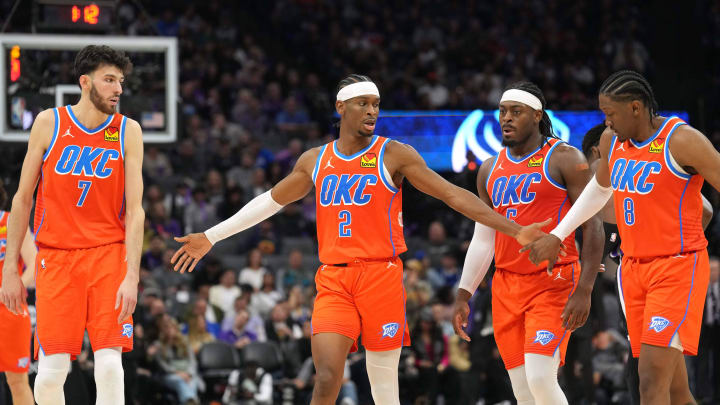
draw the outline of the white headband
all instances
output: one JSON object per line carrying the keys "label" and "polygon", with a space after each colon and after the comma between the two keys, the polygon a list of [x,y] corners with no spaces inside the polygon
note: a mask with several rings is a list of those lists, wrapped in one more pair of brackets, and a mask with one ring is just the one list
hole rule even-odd
{"label": "white headband", "polygon": [[505,101],[514,101],[522,103],[536,110],[542,110],[542,104],[539,98],[528,92],[523,90],[517,89],[509,89],[503,93],[500,102],[501,103]]}
{"label": "white headband", "polygon": [[360,96],[368,95],[372,95],[380,97],[379,91],[376,85],[372,82],[366,81],[361,82],[357,82],[346,86],[339,90],[336,99],[340,101],[345,101],[352,98]]}

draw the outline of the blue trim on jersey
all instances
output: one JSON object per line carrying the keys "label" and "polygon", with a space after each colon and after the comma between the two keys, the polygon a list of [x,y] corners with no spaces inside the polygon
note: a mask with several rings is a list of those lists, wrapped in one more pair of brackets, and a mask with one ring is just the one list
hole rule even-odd
{"label": "blue trim on jersey", "polygon": [[563,190],[566,190],[566,187],[562,185],[551,177],[548,170],[549,160],[552,153],[556,147],[560,144],[566,142],[558,141],[552,145],[548,151],[543,163],[542,170],[543,168],[543,173],[547,180],[553,185]]}
{"label": "blue trim on jersey", "polygon": [[0,210],[0,222],[2,221],[6,213],[6,211]]}
{"label": "blue trim on jersey", "polygon": [[384,167],[384,152],[386,147],[390,140],[388,137],[383,143],[380,149],[378,159],[378,169],[380,177],[382,181],[387,188],[394,193],[398,193],[399,189],[392,185],[392,183],[386,179],[384,172],[385,172]]}
{"label": "blue trim on jersey", "polygon": [[360,151],[350,156],[343,155],[337,148],[337,140],[333,142],[333,149],[335,154],[339,157],[344,160],[352,160],[360,156],[365,153],[374,146],[375,142],[377,141],[378,137],[377,135],[373,135],[372,139],[369,145]]}
{"label": "blue trim on jersey", "polygon": [[489,190],[489,182],[493,172],[494,172],[495,168],[500,157],[500,154],[499,154],[495,156],[495,160],[492,165],[491,169],[486,180],[486,184],[485,185],[487,194],[490,195],[492,195],[491,194]]}
{"label": "blue trim on jersey", "polygon": [[[41,228],[44,221],[45,213],[46,213],[45,208],[43,205],[43,211],[40,223],[35,231],[35,240],[36,240]],[[41,168],[41,178],[40,180],[42,184],[43,192],[43,198],[44,200],[45,191],[44,189],[43,172]]]}
{"label": "blue trim on jersey", "polygon": [[691,279],[691,285],[690,290],[688,294],[688,297],[686,306],[686,310],[682,319],[676,328],[674,333],[673,333],[669,343],[667,344],[669,348],[672,343],[674,337],[678,332],[679,329],[684,322],[686,318],[688,312],[690,300],[692,295],[692,291],[694,284],[694,277],[696,268],[697,260],[697,251],[694,255],[694,261],[692,274]]}
{"label": "blue trim on jersey", "polygon": [[58,109],[54,107],[53,111],[55,120],[53,134],[50,144],[43,157],[43,161],[45,161],[49,155],[56,141],[58,135],[59,129],[59,116]]}
{"label": "blue trim on jersey", "polygon": [[402,281],[402,276],[401,278],[401,284],[403,295],[403,303],[404,310],[403,308],[404,316],[404,322],[402,327],[401,342],[400,349],[401,347],[401,350],[404,345],[404,336],[405,328],[407,324],[407,319],[406,298],[406,293],[403,282]]}
{"label": "blue trim on jersey", "polygon": [[505,154],[508,160],[509,160],[514,163],[521,163],[521,162],[535,154],[543,148],[544,144],[544,141],[537,149],[529,153],[523,157],[518,159],[518,160],[514,159],[509,152],[508,148],[505,148]]}
{"label": "blue trim on jersey", "polygon": [[125,200],[126,200],[125,196],[125,192],[124,191],[123,195],[121,208],[117,219],[122,220],[122,216],[124,212],[125,206]]}
{"label": "blue trim on jersey", "polygon": [[123,116],[120,127],[120,134],[119,134],[121,158],[124,159],[125,134],[125,130],[127,117]]}
{"label": "blue trim on jersey", "polygon": [[97,132],[102,129],[109,124],[114,116],[114,114],[110,114],[106,120],[106,121],[101,124],[97,127],[93,129],[89,129],[82,125],[79,121],[75,116],[70,105],[67,105],[66,108],[69,116],[74,123],[78,127],[85,132],[91,134]]}
{"label": "blue trim on jersey", "polygon": [[392,219],[390,213],[392,208],[392,204],[397,193],[394,193],[391,199],[388,210],[388,214],[389,236],[393,252],[392,257],[396,256],[396,251],[392,237]]}
{"label": "blue trim on jersey", "polygon": [[[39,338],[38,328],[36,326],[35,330],[35,337],[38,343],[39,348],[44,356],[45,352]],[[40,266],[36,266],[35,268],[36,292],[38,291],[39,287],[37,284],[38,276],[37,278],[38,272],[38,270]],[[37,320],[38,316],[37,311],[36,312],[36,324],[37,326]],[[36,305],[36,309],[37,309],[37,303]]]}
{"label": "blue trim on jersey", "polygon": [[670,170],[674,174],[679,177],[683,179],[691,179],[691,174],[683,173],[677,170],[671,162],[671,155],[669,143],[671,137],[677,128],[682,125],[686,125],[683,121],[677,123],[671,130],[666,138],[664,150],[664,156],[666,165]]}
{"label": "blue trim on jersey", "polygon": [[322,148],[316,160],[315,167],[314,166],[312,177],[313,183],[315,183],[319,169],[320,162],[328,145],[329,144],[325,144]]}
{"label": "blue trim on jersey", "polygon": [[681,195],[681,196],[679,204],[679,215],[680,235],[680,239],[681,243],[680,252],[683,252],[684,244],[683,238],[682,219],[682,203],[685,193],[690,182],[690,179],[688,179]]}
{"label": "blue trim on jersey", "polygon": [[[571,297],[575,287],[575,268],[574,263],[571,264],[572,272],[572,280],[573,286],[568,296],[568,300]],[[559,348],[567,333],[567,329],[565,329],[562,336],[559,341],[554,351],[553,352],[553,358]]]}
{"label": "blue trim on jersey", "polygon": [[670,121],[670,120],[675,117],[673,117],[673,116],[666,118],[664,122],[663,122],[655,133],[650,137],[644,141],[640,143],[636,143],[633,139],[629,139],[632,144],[637,148],[641,148],[646,146],[654,140],[660,133]]}
{"label": "blue trim on jersey", "polygon": [[611,141],[610,150],[608,156],[608,164],[611,160],[613,151],[615,150],[616,140],[617,142],[617,138],[614,134]]}
{"label": "blue trim on jersey", "polygon": [[561,212],[564,205],[568,199],[568,198],[567,194],[563,201],[558,211],[558,219],[557,223],[559,224],[561,221]]}
{"label": "blue trim on jersey", "polygon": [[616,277],[618,281],[619,294],[619,298],[621,302],[621,309],[623,312],[623,314],[627,321],[627,316],[625,306],[624,295],[622,285],[622,274],[621,270],[622,264],[622,259],[621,259],[617,269],[617,273]]}

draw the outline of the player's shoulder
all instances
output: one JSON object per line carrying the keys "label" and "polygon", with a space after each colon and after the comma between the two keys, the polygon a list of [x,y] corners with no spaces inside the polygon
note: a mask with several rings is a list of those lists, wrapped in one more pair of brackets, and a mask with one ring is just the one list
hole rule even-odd
{"label": "player's shoulder", "polygon": [[305,170],[311,173],[322,151],[328,144],[319,146],[310,148],[303,152],[298,159],[295,165],[295,168]]}
{"label": "player's shoulder", "polygon": [[705,135],[700,131],[693,127],[688,124],[684,124],[677,127],[672,135],[673,142],[692,142],[696,140],[701,137],[705,139]]}
{"label": "player's shoulder", "polygon": [[130,133],[141,133],[142,131],[140,124],[135,120],[129,117],[125,116],[124,116],[126,121],[125,125],[125,129],[126,133],[130,130]]}
{"label": "player's shoulder", "polygon": [[395,140],[390,139],[387,143],[385,147],[385,152],[387,156],[402,156],[419,155],[415,148],[408,144]]}
{"label": "player's shoulder", "polygon": [[36,117],[33,123],[33,127],[39,126],[46,127],[54,127],[56,118],[55,115],[55,111],[54,107],[49,109],[46,109],[40,112]]}

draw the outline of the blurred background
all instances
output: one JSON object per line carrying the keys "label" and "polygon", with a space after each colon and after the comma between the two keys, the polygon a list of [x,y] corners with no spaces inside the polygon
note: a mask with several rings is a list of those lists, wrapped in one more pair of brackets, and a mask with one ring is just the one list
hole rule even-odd
{"label": "blurred background", "polygon": [[[333,140],[337,135],[334,104],[337,82],[350,73],[368,74],[379,86],[386,116],[379,118],[378,134],[413,144],[445,178],[474,192],[478,165],[493,149],[494,112],[505,85],[522,80],[534,81],[543,91],[557,132],[578,147],[586,130],[603,121],[597,110],[597,90],[604,79],[618,69],[633,69],[648,77],[662,110],[676,111],[720,146],[720,0],[681,2],[603,0],[541,1],[367,0],[363,2],[322,0],[204,1],[177,0],[127,1],[0,0],[0,24],[4,34],[58,35],[64,34],[124,37],[129,44],[139,37],[175,37],[177,59],[167,59],[167,51],[127,51],[137,67],[126,83],[120,109],[158,136],[146,140],[143,173],[146,217],[139,300],[135,316],[135,350],[123,356],[128,404],[174,404],[191,397],[204,404],[308,404],[314,381],[309,339],[317,258],[314,193],[257,226],[217,245],[192,274],[172,273],[169,260],[177,246],[172,237],[202,231],[232,215],[249,200],[266,191],[287,174],[303,151]],[[455,337],[450,322],[453,299],[474,224],[438,201],[422,195],[406,182],[403,220],[409,251],[404,254],[408,317],[414,346],[404,349],[400,370],[402,404],[514,404],[511,388],[493,338],[488,277],[473,298],[469,345]],[[39,110],[72,102],[75,92],[52,86],[77,83],[72,73],[73,46],[34,47],[2,42],[4,70],[0,175],[11,197],[15,191],[26,146],[22,140]],[[568,360],[558,376],[571,404],[631,404],[625,376],[628,346],[615,285],[615,265],[608,259],[606,271],[596,280],[592,313],[587,325],[572,335]],[[698,357],[687,357],[691,389],[701,404],[720,404],[720,221],[714,218],[707,230],[712,272]],[[69,404],[94,404],[92,349],[87,344],[65,384]],[[348,358],[340,404],[372,404],[362,351]],[[479,136],[480,151],[464,144],[458,157],[451,154],[454,142],[463,142],[458,128],[480,110],[469,136]],[[707,185],[703,191],[718,212],[720,195]],[[1,385],[0,402],[11,403],[5,385]],[[167,384],[173,374],[183,377],[180,385]],[[168,63],[176,65],[177,78],[168,72]]]}

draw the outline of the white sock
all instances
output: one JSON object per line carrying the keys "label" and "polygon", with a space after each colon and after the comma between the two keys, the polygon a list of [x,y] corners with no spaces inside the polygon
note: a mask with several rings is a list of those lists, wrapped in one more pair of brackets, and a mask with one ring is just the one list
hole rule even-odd
{"label": "white sock", "polygon": [[514,395],[517,401],[517,405],[536,405],[534,400],[528,384],[526,373],[524,364],[509,370],[508,371]]}
{"label": "white sock", "polygon": [[559,385],[557,377],[557,373],[560,361],[559,354],[557,351],[553,357],[530,353],[525,353],[525,370],[529,387],[535,401],[535,405],[567,405],[568,401]]}
{"label": "white sock", "polygon": [[373,399],[376,404],[387,405],[400,405],[399,398],[398,371],[398,366],[401,352],[401,348],[388,351],[366,351],[366,367],[371,387],[371,391]]}
{"label": "white sock", "polygon": [[97,394],[96,405],[125,405],[124,392],[124,374],[121,359],[121,348],[106,348],[94,351],[94,361],[95,365],[94,372]]}
{"label": "white sock", "polygon": [[66,353],[54,354],[46,356],[41,350],[39,357],[38,373],[34,383],[34,393],[37,404],[42,405],[64,405],[65,401],[63,387],[71,366],[70,354]]}

